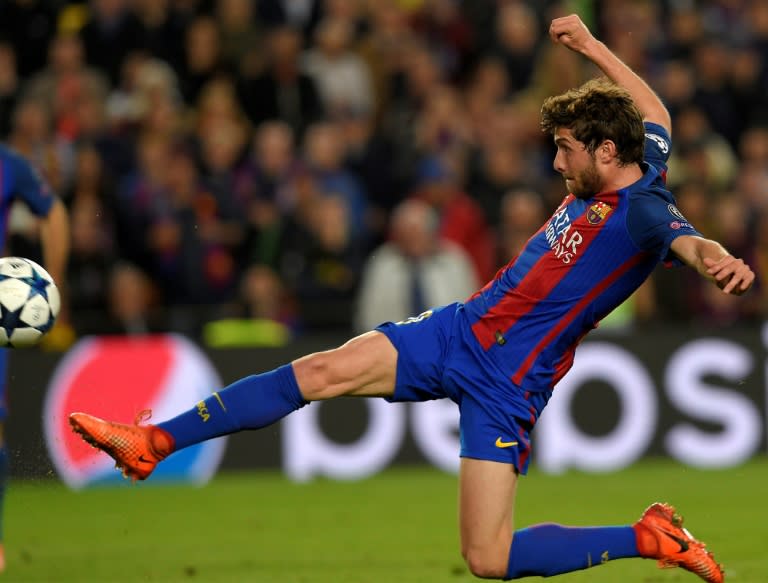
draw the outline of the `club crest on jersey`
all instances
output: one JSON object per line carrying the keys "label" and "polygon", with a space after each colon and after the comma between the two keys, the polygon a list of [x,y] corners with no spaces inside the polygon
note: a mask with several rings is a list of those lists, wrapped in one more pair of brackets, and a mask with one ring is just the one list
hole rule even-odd
{"label": "club crest on jersey", "polygon": [[611,206],[603,202],[596,202],[588,208],[586,215],[587,221],[591,224],[598,224],[613,210]]}

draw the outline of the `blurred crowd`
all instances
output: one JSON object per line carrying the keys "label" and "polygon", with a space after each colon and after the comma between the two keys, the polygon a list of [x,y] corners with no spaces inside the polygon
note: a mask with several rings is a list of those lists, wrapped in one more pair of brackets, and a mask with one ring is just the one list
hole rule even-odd
{"label": "blurred crowd", "polygon": [[[435,304],[464,299],[510,260],[566,194],[563,180],[552,170],[552,140],[538,129],[541,101],[598,74],[584,59],[548,41],[547,30],[551,18],[577,11],[600,38],[654,87],[672,112],[674,144],[668,179],[684,215],[706,235],[718,239],[764,274],[768,268],[768,3],[763,0],[607,0],[603,1],[455,0],[0,0],[0,139],[34,161],[71,211],[72,253],[66,287],[71,322],[77,334],[179,331],[222,344],[256,336],[268,345],[311,329],[365,330],[384,320],[405,318]],[[663,321],[723,324],[762,320],[768,313],[768,292],[759,280],[755,293],[734,302],[687,269],[661,270],[606,323],[621,328]],[[39,250],[34,220],[20,207],[10,215],[10,253],[34,257]]]}

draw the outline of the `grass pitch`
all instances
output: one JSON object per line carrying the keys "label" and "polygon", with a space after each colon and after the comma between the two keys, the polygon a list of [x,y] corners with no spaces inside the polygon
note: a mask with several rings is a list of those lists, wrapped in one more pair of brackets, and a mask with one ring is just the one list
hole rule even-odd
{"label": "grass pitch", "polygon": [[[8,494],[6,517],[7,572],[0,580],[31,582],[112,582],[405,583],[461,582],[475,580],[465,569],[459,553],[456,512],[456,478],[429,468],[393,469],[368,480],[343,483],[317,481],[302,485],[291,483],[277,473],[224,474],[203,488],[140,484],[133,487],[72,492],[55,482],[14,482]],[[534,471],[519,484],[516,518],[518,527],[549,520],[574,525],[626,524],[635,520],[647,504],[659,499],[674,503],[686,518],[686,525],[713,550],[726,567],[728,583],[765,583],[768,579],[768,460],[762,459],[729,471],[696,471],[668,462],[645,462],[616,474],[545,476]],[[630,559],[559,577],[556,581],[600,583],[632,582],[655,583],[700,581],[697,577],[677,569],[660,571],[651,560]]]}

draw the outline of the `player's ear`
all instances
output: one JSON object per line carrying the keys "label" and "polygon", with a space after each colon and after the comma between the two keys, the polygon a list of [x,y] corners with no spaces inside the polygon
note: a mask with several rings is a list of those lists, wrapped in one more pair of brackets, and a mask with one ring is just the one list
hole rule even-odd
{"label": "player's ear", "polygon": [[614,159],[618,157],[616,145],[612,140],[604,140],[598,147],[596,151],[596,156],[599,161],[603,163],[610,163]]}

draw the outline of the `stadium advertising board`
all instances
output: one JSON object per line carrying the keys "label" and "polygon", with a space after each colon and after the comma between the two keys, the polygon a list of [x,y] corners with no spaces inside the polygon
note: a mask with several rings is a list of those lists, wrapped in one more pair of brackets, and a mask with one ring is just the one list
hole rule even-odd
{"label": "stadium advertising board", "polygon": [[[588,471],[621,470],[642,457],[663,455],[697,467],[729,467],[766,452],[766,428],[768,424],[768,326],[760,328],[706,331],[669,327],[622,336],[597,333],[579,347],[573,369],[559,384],[533,435],[534,465],[543,471],[560,472],[573,468]],[[305,338],[285,349],[211,350],[203,360],[187,356],[201,352],[188,341],[172,335],[173,345],[179,347],[172,375],[156,374],[145,399],[141,387],[144,381],[129,383],[121,378],[136,372],[120,363],[102,367],[98,382],[82,384],[75,373],[91,361],[88,341],[62,359],[32,351],[15,351],[11,360],[11,413],[7,435],[16,459],[35,461],[14,466],[14,474],[40,476],[54,468],[68,483],[77,486],[85,481],[107,479],[109,459],[90,449],[75,451],[62,416],[67,408],[87,406],[63,399],[61,385],[74,395],[97,386],[91,413],[130,421],[138,409],[153,407],[155,419],[167,418],[210,392],[213,372],[209,359],[226,384],[246,375],[265,371],[310,351],[328,348],[342,342],[344,338]],[[354,479],[372,475],[393,464],[428,463],[451,473],[458,469],[458,411],[449,400],[417,404],[391,404],[384,401],[351,398],[310,405],[285,419],[279,426],[232,436],[225,447],[220,441],[211,452],[194,454],[195,463],[206,464],[205,476],[213,472],[223,451],[222,467],[234,469],[282,467],[291,478],[301,481],[321,476],[337,479]],[[46,450],[30,429],[44,413]],[[44,408],[41,395],[47,385],[49,393]],[[182,393],[181,385],[195,394]],[[133,390],[137,397],[125,398]]]}

